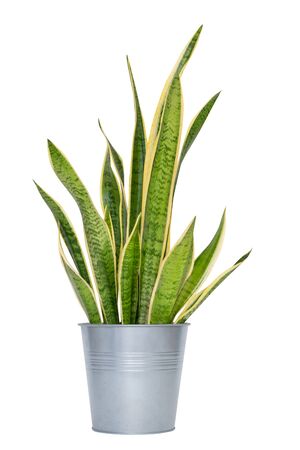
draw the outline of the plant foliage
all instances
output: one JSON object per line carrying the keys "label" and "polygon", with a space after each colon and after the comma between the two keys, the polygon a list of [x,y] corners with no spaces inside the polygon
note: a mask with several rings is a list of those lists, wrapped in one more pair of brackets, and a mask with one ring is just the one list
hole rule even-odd
{"label": "plant foliage", "polygon": [[247,258],[250,252],[247,253],[206,287],[201,287],[212,268],[221,247],[225,226],[225,210],[216,232],[208,246],[194,259],[194,219],[174,246],[170,249],[170,227],[174,194],[181,165],[205,122],[219,95],[215,94],[196,115],[192,121],[185,137],[181,138],[183,108],[181,86],[181,76],[193,52],[201,33],[201,26],[182,52],[165,84],[157,106],[148,139],[146,133],[136,86],[128,57],[127,61],[135,108],[135,125],[133,139],[128,201],[125,192],[124,170],[122,159],[105,134],[99,121],[99,126],[106,139],[107,145],[101,177],[100,197],[103,218],[99,213],[84,185],[66,157],[52,142],[48,141],[49,156],[54,172],[75,200],[81,213],[89,262],[87,263],[72,224],[60,205],[36,184],[39,193],[52,212],[59,230],[59,250],[63,265],[77,297],[90,323],[131,324],[183,323],[224,280]]}

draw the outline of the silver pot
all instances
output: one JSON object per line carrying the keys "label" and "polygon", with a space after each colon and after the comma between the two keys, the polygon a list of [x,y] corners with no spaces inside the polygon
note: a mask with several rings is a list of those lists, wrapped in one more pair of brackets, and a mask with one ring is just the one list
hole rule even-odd
{"label": "silver pot", "polygon": [[188,324],[152,325],[102,325],[80,324],[82,333],[92,420],[93,431],[122,434],[143,434],[167,432],[174,429],[181,374]]}

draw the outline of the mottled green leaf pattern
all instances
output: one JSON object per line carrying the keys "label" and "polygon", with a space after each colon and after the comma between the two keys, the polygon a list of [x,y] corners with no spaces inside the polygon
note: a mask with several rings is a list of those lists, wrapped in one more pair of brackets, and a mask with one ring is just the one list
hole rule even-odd
{"label": "mottled green leaf pattern", "polygon": [[179,78],[175,77],[173,82],[169,91],[162,119],[161,127],[153,164],[148,190],[142,232],[141,271],[141,277],[139,315],[138,319],[139,323],[145,323],[148,317],[149,303],[161,261],[164,255],[166,243],[168,226],[168,222],[170,218],[170,208],[173,195],[174,176],[176,163],[178,156],[178,146],[181,129],[182,110],[181,97],[181,88]]}
{"label": "mottled green leaf pattern", "polygon": [[111,155],[112,157],[119,176],[123,185],[124,185],[124,168],[122,159],[118,152],[115,149],[108,138],[103,129],[99,119],[98,120],[99,127],[102,133],[105,138],[110,149]]}
{"label": "mottled green leaf pattern", "polygon": [[202,26],[200,26],[187,45],[182,52],[166,82],[160,97],[154,117],[149,137],[149,141],[148,144],[150,149],[154,147],[156,138],[159,132],[160,125],[160,121],[162,116],[164,106],[168,91],[175,77],[180,77],[193,52],[196,45],[198,41],[200,34],[202,30]]}
{"label": "mottled green leaf pattern", "polygon": [[127,234],[127,207],[125,191],[124,186],[124,172],[123,163],[122,159],[109,140],[104,132],[100,122],[98,119],[99,126],[107,142],[108,149],[115,168],[119,178],[120,191],[121,199],[121,220],[122,240],[124,241]]}
{"label": "mottled green leaf pattern", "polygon": [[89,284],[77,273],[72,268],[68,262],[63,250],[59,236],[59,251],[63,265],[73,288],[76,295],[82,307],[85,312],[90,323],[98,324],[101,323],[101,320],[93,291]]}
{"label": "mottled green leaf pattern", "polygon": [[121,192],[121,208],[120,213],[122,229],[122,243],[124,244],[125,241],[127,236],[127,206],[126,201],[125,190],[123,185],[122,182],[120,186]]}
{"label": "mottled green leaf pattern", "polygon": [[94,274],[101,299],[102,308],[105,321],[109,323],[119,323],[116,297],[117,293],[115,267],[115,257],[112,243],[108,227],[97,211],[85,187],[73,168],[63,154],[54,144],[49,141],[48,144],[50,159],[55,173],[76,201],[79,207],[82,217],[89,254]]}
{"label": "mottled green leaf pattern", "polygon": [[113,226],[110,214],[107,207],[106,207],[104,211],[104,220],[106,224],[108,227],[110,233],[111,239],[112,237],[114,251],[117,251],[115,250],[115,246],[114,233]]}
{"label": "mottled green leaf pattern", "polygon": [[193,258],[193,236],[195,220],[194,219],[178,242],[175,245],[168,256],[166,257],[161,266],[153,292],[150,304],[148,321],[153,324],[160,323],[170,323],[172,320],[171,313],[177,296],[181,286],[189,273],[192,266]]}
{"label": "mottled green leaf pattern", "polygon": [[123,325],[124,324],[136,323],[136,319],[138,302],[138,288],[139,278],[140,256],[140,239],[139,234],[140,216],[139,216],[134,227],[122,252],[120,263],[120,276],[119,280],[121,307],[122,314],[121,316]]}
{"label": "mottled green leaf pattern", "polygon": [[202,30],[203,26],[201,25],[197,30],[187,45],[182,52],[178,60],[173,69],[173,76],[181,75],[193,52],[195,48]]}
{"label": "mottled green leaf pattern", "polygon": [[103,210],[107,209],[111,219],[113,229],[116,255],[117,267],[118,265],[119,257],[122,246],[123,238],[122,234],[121,201],[121,192],[120,187],[111,166],[110,151],[108,147],[105,157],[102,171],[101,184],[101,201]]}
{"label": "mottled green leaf pattern", "polygon": [[[178,178],[180,170],[181,165],[186,155],[190,148],[200,131],[206,120],[208,116],[220,93],[219,92],[209,100],[192,121],[191,123],[181,150],[178,167],[177,166],[175,185],[175,189],[176,187]],[[167,252],[170,244],[170,228],[168,231],[168,237]]]}
{"label": "mottled green leaf pattern", "polygon": [[77,269],[82,278],[90,285],[91,285],[90,279],[84,256],[82,250],[75,232],[70,220],[60,205],[51,197],[36,183],[35,184],[41,196],[53,214],[54,218],[55,218],[61,232],[61,234]]}
{"label": "mottled green leaf pattern", "polygon": [[249,255],[251,250],[242,257],[231,267],[225,271],[210,284],[209,286],[199,293],[193,294],[177,317],[174,323],[184,323],[195,311],[208,297],[230,274],[234,271],[246,260]]}
{"label": "mottled green leaf pattern", "polygon": [[135,126],[132,149],[131,171],[130,176],[130,185],[129,208],[128,233],[130,234],[136,222],[137,218],[141,212],[142,206],[143,182],[145,156],[146,152],[146,139],[143,119],[138,97],[136,87],[131,68],[128,57],[127,59],[128,68],[133,92],[135,109],[136,119]]}
{"label": "mottled green leaf pattern", "polygon": [[219,92],[211,98],[194,118],[191,123],[189,127],[188,131],[181,150],[180,157],[179,166],[180,166],[190,148],[198,135],[204,124],[211,110],[220,94]]}
{"label": "mottled green leaf pattern", "polygon": [[147,144],[147,149],[145,163],[145,168],[143,184],[143,195],[142,210],[144,210],[145,206],[148,187],[151,173],[154,156],[162,118],[168,93],[175,77],[180,77],[195,48],[202,30],[202,26],[200,26],[180,55],[174,67],[165,84],[158,103],[154,116]]}
{"label": "mottled green leaf pattern", "polygon": [[225,227],[226,211],[224,211],[218,229],[210,243],[196,259],[194,263],[193,269],[191,273],[184,283],[175,303],[172,313],[172,318],[174,318],[177,313],[195,290],[197,290],[204,281],[208,275],[218,255],[221,248],[224,236],[225,231]]}
{"label": "mottled green leaf pattern", "polygon": [[[219,95],[212,97],[194,118],[190,125],[180,151],[180,144],[183,109],[180,78],[194,50],[202,29],[202,25],[192,37],[178,59],[165,84],[155,111],[148,142],[134,78],[128,58],[127,63],[134,101],[135,115],[128,199],[128,209],[125,190],[123,160],[105,134],[99,121],[99,126],[107,142],[107,149],[102,170],[100,194],[104,217],[100,216],[85,187],[65,156],[49,140],[49,153],[51,162],[58,177],[71,194],[79,206],[83,223],[87,250],[94,280],[90,278],[89,271],[76,235],[69,219],[59,204],[37,185],[38,190],[55,217],[62,237],[74,263],[74,268],[69,264],[60,245],[61,258],[74,290],[90,322],[95,323],[150,324],[183,323],[216,288],[247,258],[247,254],[206,288],[200,288],[210,271],[220,249],[224,234],[225,211],[218,229],[211,242],[194,261],[193,246],[194,219],[170,252],[170,227],[174,192],[181,164],[198,135]],[[100,301],[99,311],[97,305],[98,297]]]}

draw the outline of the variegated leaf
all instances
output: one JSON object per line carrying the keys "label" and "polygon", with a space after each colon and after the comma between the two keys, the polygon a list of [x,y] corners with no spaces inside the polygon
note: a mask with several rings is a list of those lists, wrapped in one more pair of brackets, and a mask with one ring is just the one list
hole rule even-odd
{"label": "variegated leaf", "polygon": [[230,274],[234,271],[246,260],[249,255],[251,250],[242,257],[231,267],[225,271],[218,277],[206,288],[200,292],[194,293],[191,297],[186,303],[183,308],[175,319],[175,323],[184,323],[195,311],[208,297]]}
{"label": "variegated leaf", "polygon": [[55,173],[76,201],[79,207],[82,217],[87,245],[88,250],[97,286],[101,299],[101,305],[105,322],[110,323],[118,323],[116,275],[115,267],[116,265],[112,242],[108,228],[105,222],[101,217],[95,207],[85,187],[75,171],[67,159],[57,147],[49,141],[48,144],[50,159]]}
{"label": "variegated leaf", "polygon": [[133,92],[136,118],[135,121],[135,126],[132,149],[131,167],[129,188],[130,188],[128,219],[128,234],[130,234],[136,222],[137,218],[141,212],[142,205],[143,185],[144,165],[146,150],[146,140],[144,124],[141,110],[137,93],[136,87],[128,57],[127,58],[128,69]]}
{"label": "variegated leaf", "polygon": [[149,310],[148,322],[153,324],[160,323],[170,323],[172,320],[171,313],[179,291],[184,281],[188,275],[191,269],[193,260],[193,237],[195,218],[166,258],[161,265],[151,299]]}
{"label": "variegated leaf", "polygon": [[122,159],[118,152],[115,149],[108,138],[103,129],[99,119],[98,120],[98,124],[101,131],[107,142],[108,147],[109,146],[114,163],[118,174],[124,186],[124,168]]}
{"label": "variegated leaf", "polygon": [[79,273],[84,280],[91,286],[91,283],[87,267],[83,253],[77,237],[73,227],[70,220],[58,202],[57,202],[51,197],[36,183],[35,184],[41,196],[51,211],[61,231],[62,236],[74,263]]}
{"label": "variegated leaf", "polygon": [[187,134],[183,144],[180,156],[179,166],[180,166],[191,146],[195,140],[203,126],[211,110],[220,94],[219,92],[211,98],[194,118],[191,123],[187,132]]}
{"label": "variegated leaf", "polygon": [[[180,154],[179,162],[176,173],[175,188],[176,188],[178,178],[181,165],[186,155],[190,148],[200,131],[206,120],[208,116],[220,93],[219,92],[209,100],[206,104],[195,117],[192,121],[190,125],[188,130],[187,135],[183,144]],[[166,253],[169,251],[170,243],[170,228],[168,231],[168,240],[167,244]]]}
{"label": "variegated leaf", "polygon": [[121,202],[120,213],[122,228],[122,237],[123,245],[125,241],[127,236],[127,230],[128,226],[127,222],[128,220],[127,213],[128,215],[127,208],[125,190],[123,184],[121,183],[120,187],[121,189]]}
{"label": "variegated leaf", "polygon": [[71,266],[67,260],[62,247],[60,237],[59,235],[59,251],[62,262],[69,279],[76,295],[90,323],[97,324],[101,323],[101,319],[100,316],[93,291],[91,287]]}
{"label": "variegated leaf", "polygon": [[143,188],[143,208],[144,210],[148,187],[154,155],[160,128],[161,120],[168,92],[172,84],[175,77],[180,77],[195,48],[202,30],[202,26],[201,25],[180,55],[173,69],[166,82],[160,97],[154,116],[147,145],[144,177]]}
{"label": "variegated leaf", "polygon": [[110,150],[108,147],[105,157],[102,171],[101,182],[101,200],[103,211],[107,210],[111,219],[114,237],[115,246],[116,252],[116,256],[117,268],[119,259],[120,251],[123,245],[123,238],[121,210],[121,197],[122,195],[120,187],[111,166]]}
{"label": "variegated leaf", "polygon": [[141,275],[139,315],[138,320],[139,323],[146,323],[148,316],[149,304],[159,267],[164,255],[166,245],[167,235],[170,217],[171,203],[173,196],[175,169],[178,156],[178,151],[181,128],[182,111],[181,90],[179,77],[175,77],[168,94],[164,111],[151,174],[147,195],[144,218],[142,225]]}
{"label": "variegated leaf", "polygon": [[105,138],[107,142],[108,150],[109,148],[110,155],[119,178],[120,189],[121,193],[121,213],[122,235],[124,241],[127,234],[127,207],[125,191],[124,186],[124,172],[123,163],[122,159],[111,143],[104,131],[99,120],[98,121],[99,127]]}
{"label": "variegated leaf", "polygon": [[104,220],[108,227],[110,234],[110,235],[112,239],[114,251],[115,253],[115,244],[114,235],[113,226],[110,214],[107,207],[106,207],[104,211]]}
{"label": "variegated leaf", "polygon": [[120,271],[119,280],[120,292],[121,314],[122,323],[127,324],[134,324],[136,320],[138,301],[138,287],[139,279],[140,257],[140,239],[139,234],[140,216],[139,216],[133,229],[122,251],[120,261]]}
{"label": "variegated leaf", "polygon": [[184,283],[175,303],[172,313],[172,320],[177,313],[183,306],[188,299],[201,285],[209,274],[218,255],[221,248],[225,232],[226,209],[224,211],[219,226],[213,238],[207,247],[200,254],[196,259],[191,273]]}

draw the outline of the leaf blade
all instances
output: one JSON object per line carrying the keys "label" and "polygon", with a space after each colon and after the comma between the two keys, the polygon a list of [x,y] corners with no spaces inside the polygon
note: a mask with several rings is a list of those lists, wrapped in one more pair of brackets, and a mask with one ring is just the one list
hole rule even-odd
{"label": "leaf blade", "polygon": [[121,232],[122,230],[123,242],[126,238],[127,234],[127,208],[125,191],[124,186],[124,170],[122,158],[112,145],[110,141],[104,131],[102,127],[99,118],[98,121],[99,127],[105,138],[110,154],[110,156],[113,162],[119,179],[120,189],[121,203],[120,210]]}
{"label": "leaf blade", "polygon": [[155,139],[158,134],[160,120],[164,106],[168,91],[175,77],[178,76],[180,77],[188,62],[195,48],[202,30],[203,26],[201,25],[197,30],[193,36],[180,55],[167,80],[164,87],[160,97],[154,117],[149,137],[149,146],[151,149],[154,145]]}
{"label": "leaf blade", "polygon": [[111,166],[111,155],[109,147],[105,155],[101,179],[101,202],[103,211],[107,210],[109,214],[112,224],[116,254],[116,258],[117,266],[118,268],[118,262],[121,249],[123,245],[123,233],[121,221],[122,221],[121,214],[121,190],[117,180]]}
{"label": "leaf blade", "polygon": [[175,77],[180,77],[184,70],[196,46],[203,27],[201,25],[194,34],[180,55],[167,80],[165,84],[158,102],[154,116],[147,144],[146,158],[145,163],[145,170],[143,184],[143,208],[144,210],[146,198],[145,197],[147,192],[154,155],[154,150],[156,146],[156,142],[159,131],[164,108],[169,89],[172,84]]}
{"label": "leaf blade", "polygon": [[139,234],[140,216],[139,216],[133,229],[123,249],[120,260],[119,287],[120,285],[120,299],[122,315],[122,323],[127,324],[131,324],[136,322],[136,318],[138,302],[138,284],[140,261],[140,241]]}
{"label": "leaf blade", "polygon": [[138,96],[129,59],[127,56],[127,64],[134,98],[135,114],[135,125],[132,149],[132,153],[129,190],[130,188],[128,218],[128,234],[130,234],[137,220],[137,218],[141,212],[142,206],[143,186],[144,166],[146,151],[146,139],[144,123]]}
{"label": "leaf blade", "polygon": [[193,143],[197,137],[203,126],[210,112],[218,98],[221,92],[216,93],[204,106],[200,111],[194,118],[191,123],[187,132],[182,148],[180,156],[179,165],[180,166]]}
{"label": "leaf blade", "polygon": [[114,162],[117,172],[124,186],[124,167],[122,159],[118,152],[115,149],[111,143],[103,129],[99,119],[98,120],[98,124],[101,131],[106,140],[108,146],[109,146],[111,153],[112,158]]}
{"label": "leaf blade", "polygon": [[193,270],[183,285],[181,290],[177,298],[172,312],[173,318],[183,306],[188,299],[200,286],[204,281],[210,272],[221,248],[225,232],[226,216],[226,210],[224,210],[220,223],[216,232],[211,241],[195,260]]}
{"label": "leaf blade", "polygon": [[115,252],[115,248],[114,235],[112,222],[108,208],[105,208],[104,215],[104,220],[109,230],[111,238],[112,238],[114,252]]}
{"label": "leaf blade", "polygon": [[175,323],[184,323],[209,296],[229,275],[233,272],[247,259],[251,252],[250,250],[238,260],[235,264],[225,271],[220,275],[206,288],[199,293],[194,293],[185,305],[175,320]]}
{"label": "leaf blade", "polygon": [[175,169],[178,157],[178,147],[181,129],[182,115],[181,90],[180,81],[177,76],[173,82],[168,95],[165,108],[162,119],[162,123],[154,159],[152,171],[149,184],[142,226],[141,274],[141,285],[139,315],[139,323],[145,323],[148,315],[149,303],[159,267],[163,257],[167,238],[168,223],[170,216],[175,176]]}
{"label": "leaf blade", "polygon": [[150,304],[148,322],[153,324],[162,323],[172,323],[172,318],[171,313],[176,299],[181,286],[191,269],[193,260],[193,235],[195,222],[195,218],[180,238],[162,264],[154,287]]}
{"label": "leaf blade", "polygon": [[97,324],[101,323],[101,319],[96,302],[93,290],[80,275],[80,274],[75,272],[68,262],[63,250],[61,243],[61,234],[59,230],[59,251],[62,262],[68,277],[75,293],[90,323]]}
{"label": "leaf blade", "polygon": [[80,210],[83,222],[88,251],[95,279],[100,296],[103,315],[106,322],[111,323],[118,323],[117,297],[116,276],[115,267],[116,265],[112,242],[108,228],[106,224],[97,211],[85,187],[75,171],[67,159],[59,149],[50,141],[48,141],[49,156],[53,168],[57,176],[76,201]]}
{"label": "leaf blade", "polygon": [[47,205],[51,211],[61,231],[62,237],[66,245],[74,263],[81,277],[90,285],[91,285],[90,277],[82,250],[75,232],[70,220],[67,216],[60,204],[57,202],[48,194],[35,182],[34,182],[42,198]]}
{"label": "leaf blade", "polygon": [[[208,116],[220,93],[220,91],[210,99],[206,104],[194,118],[190,125],[184,142],[180,153],[179,164],[178,162],[175,184],[175,188],[176,188],[177,183],[179,175],[181,165],[183,161],[191,146],[195,140],[206,120]],[[168,244],[167,249],[169,249],[170,243],[170,230],[169,228]],[[174,194],[175,190],[174,188]]]}

